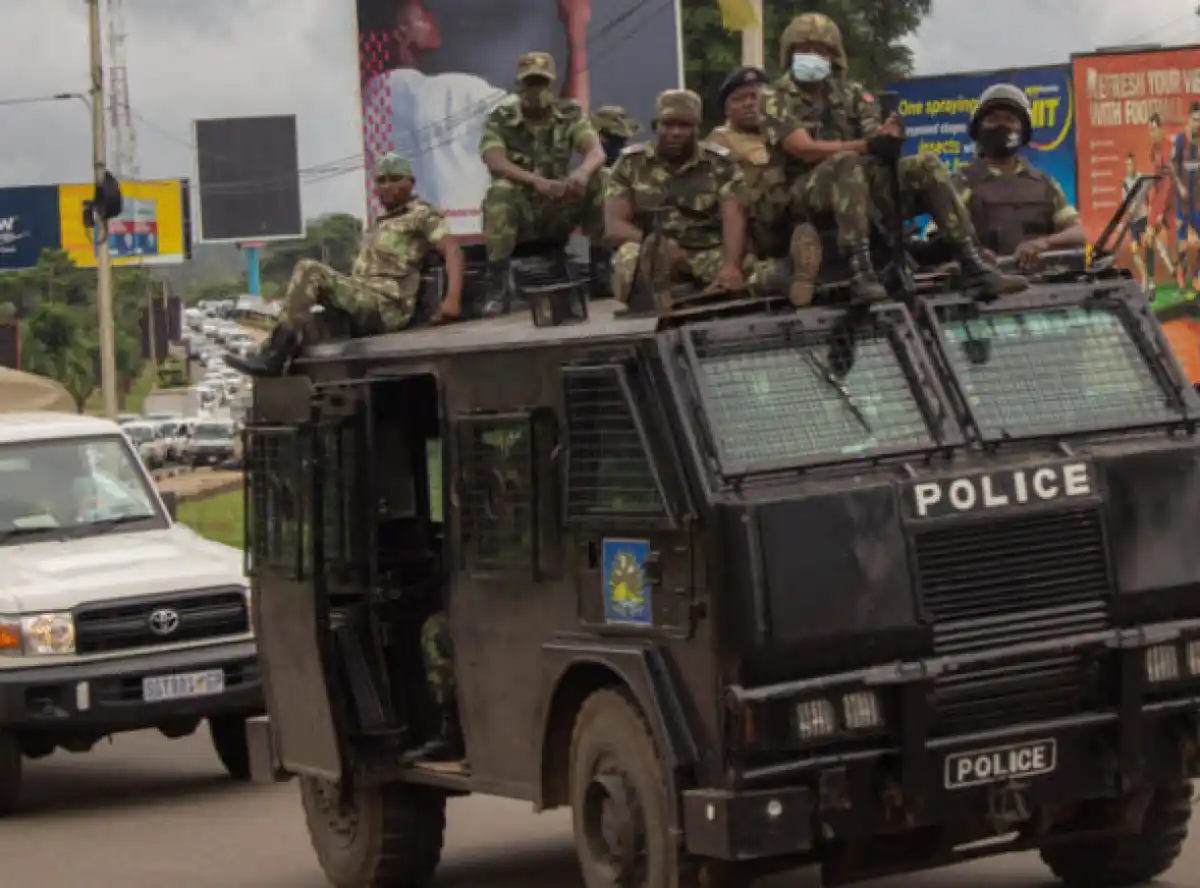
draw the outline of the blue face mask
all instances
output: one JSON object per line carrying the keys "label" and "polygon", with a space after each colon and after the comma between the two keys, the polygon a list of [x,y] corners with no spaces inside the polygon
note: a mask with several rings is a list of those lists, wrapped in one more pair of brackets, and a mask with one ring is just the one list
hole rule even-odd
{"label": "blue face mask", "polygon": [[791,75],[797,83],[815,83],[823,81],[829,77],[832,67],[829,60],[819,55],[810,53],[797,53],[792,56]]}

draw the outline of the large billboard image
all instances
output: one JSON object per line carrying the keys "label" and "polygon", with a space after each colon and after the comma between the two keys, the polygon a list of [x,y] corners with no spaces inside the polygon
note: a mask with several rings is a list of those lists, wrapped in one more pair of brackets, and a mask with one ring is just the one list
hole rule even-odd
{"label": "large billboard image", "polygon": [[[109,246],[114,266],[181,264],[190,254],[190,225],[187,221],[187,184],[180,180],[122,181],[123,209],[121,215],[109,221]],[[61,220],[61,247],[79,267],[96,267],[93,230],[84,227],[84,203],[93,199],[94,186],[90,184],[61,185],[57,189],[58,210]]]}
{"label": "large billboard image", "polygon": [[17,270],[35,266],[43,250],[60,248],[62,241],[58,186],[49,185],[0,189],[0,270]]}
{"label": "large billboard image", "polygon": [[983,91],[995,83],[1011,83],[1024,89],[1030,101],[1034,123],[1033,139],[1024,154],[1033,166],[1053,176],[1073,203],[1076,190],[1075,129],[1076,114],[1072,95],[1071,72],[1069,64],[1032,68],[1014,69],[912,78],[889,86],[900,98],[900,111],[905,120],[908,138],[905,148],[907,154],[935,152],[952,168],[971,162],[975,157],[974,145],[968,134],[968,125]]}
{"label": "large billboard image", "polygon": [[592,108],[608,104],[621,105],[647,125],[652,117],[656,92],[681,84],[678,0],[414,0],[357,0],[365,159],[368,171],[375,159],[392,150],[406,155],[414,165],[417,192],[445,211],[456,234],[471,236],[481,231],[480,205],[490,180],[477,152],[483,122],[491,109],[506,98],[514,82],[517,57],[528,51],[546,51],[556,58],[559,93]]}

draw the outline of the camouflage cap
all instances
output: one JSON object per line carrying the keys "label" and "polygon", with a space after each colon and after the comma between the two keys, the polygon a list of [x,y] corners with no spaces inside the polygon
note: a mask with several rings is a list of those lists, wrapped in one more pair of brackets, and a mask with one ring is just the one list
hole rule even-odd
{"label": "camouflage cap", "polygon": [[848,61],[840,28],[830,17],[819,13],[804,13],[794,18],[781,35],[781,64],[785,70],[790,67],[793,48],[800,44],[810,43],[824,46],[834,52],[834,66],[844,71],[848,70]]}
{"label": "camouflage cap", "polygon": [[702,117],[702,100],[695,91],[683,89],[672,89],[661,92],[658,96],[656,105],[658,120],[665,120],[671,119],[700,124]]}
{"label": "camouflage cap", "polygon": [[374,179],[389,178],[413,178],[413,167],[408,159],[394,152],[390,152],[378,160],[374,168]]}
{"label": "camouflage cap", "polygon": [[552,81],[556,79],[556,67],[553,57],[547,52],[528,52],[519,57],[517,66],[516,81],[521,83],[530,78],[541,77]]}
{"label": "camouflage cap", "polygon": [[593,127],[600,134],[626,138],[631,138],[641,132],[641,124],[630,116],[624,109],[618,106],[602,106],[593,113],[591,120]]}

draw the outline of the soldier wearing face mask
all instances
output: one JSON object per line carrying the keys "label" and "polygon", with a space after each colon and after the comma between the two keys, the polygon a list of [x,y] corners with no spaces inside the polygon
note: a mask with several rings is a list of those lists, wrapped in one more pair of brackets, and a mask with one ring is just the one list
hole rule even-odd
{"label": "soldier wearing face mask", "polygon": [[955,186],[985,247],[994,254],[1014,257],[1022,268],[1032,268],[1041,254],[1051,250],[1083,247],[1087,240],[1078,210],[1068,202],[1062,188],[1052,176],[1034,168],[1018,152],[1030,143],[1032,135],[1032,111],[1024,91],[1011,84],[995,84],[984,92],[969,125],[969,133],[976,146],[976,159],[954,173]]}
{"label": "soldier wearing face mask", "polygon": [[[797,223],[831,215],[837,227],[839,248],[851,266],[853,299],[869,302],[887,297],[872,265],[870,243],[870,209],[872,205],[886,218],[899,212],[905,218],[931,214],[941,234],[955,250],[969,290],[986,297],[1025,289],[1024,279],[1003,275],[984,259],[968,214],[951,184],[949,171],[936,155],[928,153],[913,157],[900,158],[904,139],[903,123],[896,117],[883,122],[876,99],[848,77],[848,62],[839,28],[828,16],[809,12],[793,19],[781,38],[782,64],[789,71],[762,94],[762,107],[768,144],[786,171],[790,189],[792,222]],[[890,179],[892,165],[897,166],[903,206],[892,206]],[[793,237],[793,259],[797,251],[800,226]]]}
{"label": "soldier wearing face mask", "polygon": [[[603,179],[598,175],[606,159],[599,137],[578,101],[557,98],[555,91],[556,70],[553,58],[543,51],[523,54],[517,63],[517,97],[491,111],[480,139],[480,154],[493,179],[482,203],[483,229],[489,266],[489,292],[485,314],[498,314],[507,305],[510,264],[515,249],[523,243],[566,241],[577,227],[596,245],[603,237]],[[569,166],[575,153],[583,156],[582,162],[572,171]],[[593,266],[601,264],[597,256],[593,256]]]}

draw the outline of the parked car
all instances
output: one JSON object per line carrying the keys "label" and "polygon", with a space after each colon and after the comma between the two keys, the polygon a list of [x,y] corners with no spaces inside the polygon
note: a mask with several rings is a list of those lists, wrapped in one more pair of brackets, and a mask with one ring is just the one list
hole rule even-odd
{"label": "parked car", "polygon": [[145,420],[139,420],[124,424],[121,428],[134,446],[136,452],[145,466],[152,469],[161,467],[165,461],[165,450],[159,437],[156,424]]}

